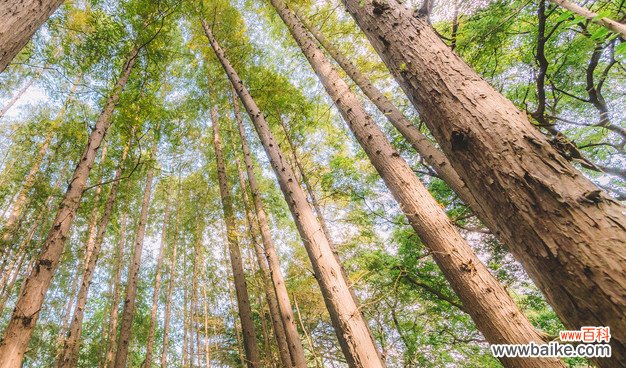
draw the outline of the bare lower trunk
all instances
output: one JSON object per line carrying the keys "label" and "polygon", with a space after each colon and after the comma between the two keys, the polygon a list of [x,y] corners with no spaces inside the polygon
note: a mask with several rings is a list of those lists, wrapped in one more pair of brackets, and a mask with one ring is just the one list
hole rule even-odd
{"label": "bare lower trunk", "polygon": [[[73,317],[67,337],[64,343],[63,351],[57,364],[57,368],[71,368],[77,365],[80,346],[80,339],[82,331],[82,324],[89,291],[101,249],[112,213],[115,205],[123,167],[129,150],[129,143],[124,147],[122,155],[114,176],[113,182],[111,186],[103,214],[94,226],[97,231],[93,239],[89,239],[87,246],[85,259],[86,263],[82,278],[81,286],[77,297],[77,301],[74,310]],[[95,209],[92,214],[94,217],[98,214]],[[104,153],[103,160],[101,164],[104,165]],[[88,244],[90,240],[92,244]]]}
{"label": "bare lower trunk", "polygon": [[71,226],[99,147],[111,123],[113,112],[137,59],[138,49],[134,49],[124,67],[120,77],[105,104],[104,108],[97,121],[94,129],[91,133],[87,145],[75,170],[64,198],[61,203],[52,227],[39,255],[36,267],[27,279],[24,289],[18,300],[15,310],[7,327],[4,332],[3,339],[0,345],[0,368],[16,368],[20,367],[46,293],[58,264]]}
{"label": "bare lower trunk", "polygon": [[0,3],[0,17],[3,21],[0,24],[0,74],[27,43],[39,28],[54,12],[63,2],[63,0],[10,0]]}
{"label": "bare lower trunk", "polygon": [[157,320],[157,313],[159,298],[161,283],[161,272],[167,235],[167,223],[169,214],[170,204],[169,198],[165,200],[167,201],[163,216],[163,221],[159,252],[157,258],[156,271],[153,294],[151,312],[151,316],[146,347],[146,357],[142,365],[144,367],[148,368],[152,366],[152,357],[154,348],[155,328]]}
{"label": "bare lower trunk", "polygon": [[610,326],[613,332],[611,341],[613,358],[598,360],[600,366],[615,366],[615,362],[626,362],[626,297],[626,223],[623,206],[611,199],[556,152],[537,129],[532,126],[527,116],[488,84],[444,44],[425,20],[413,17],[411,11],[397,1],[346,0],[347,8],[406,93],[457,172],[480,204],[475,210],[506,244],[544,294],[559,316],[569,328],[577,329],[583,326]]}
{"label": "bare lower trunk", "polygon": [[261,273],[262,282],[270,313],[271,320],[281,362],[283,367],[292,367],[292,364],[285,331],[282,321],[278,304],[272,283],[270,272],[265,253],[258,242],[258,236],[259,232],[258,225],[254,218],[250,208],[251,203],[248,194],[246,182],[238,158],[234,157],[238,173],[239,183],[242,194],[250,238],[256,254],[257,263]]}
{"label": "bare lower trunk", "polygon": [[[141,262],[141,258],[150,205],[154,172],[154,164],[147,169],[146,182],[143,195],[141,210],[134,241],[133,257],[129,265],[128,276],[128,281],[126,286],[123,310],[120,327],[120,334],[116,351],[114,368],[126,368],[131,334],[132,322],[134,318],[137,292],[138,276]],[[157,153],[158,143],[158,129],[157,127],[151,152],[151,157],[155,158]]]}
{"label": "bare lower trunk", "polygon": [[125,212],[120,219],[120,228],[119,233],[120,237],[115,251],[114,272],[111,281],[113,285],[113,292],[111,298],[111,308],[107,336],[107,348],[105,356],[105,362],[104,367],[109,368],[113,368],[113,363],[115,344],[117,337],[118,313],[119,309],[120,287],[122,275],[124,255],[124,249],[126,241],[126,236],[127,216]]}
{"label": "bare lower trunk", "polygon": [[[542,338],[523,314],[506,291],[492,275],[457,231],[443,210],[420,181],[409,166],[393,147],[369,115],[356,96],[316,45],[303,26],[281,0],[271,0],[274,6],[294,37],[351,130],[418,235],[431,251],[432,255],[479,329],[490,343],[524,344],[531,342],[543,342]],[[558,359],[515,358],[502,360],[506,367],[564,367]]]}
{"label": "bare lower trunk", "polygon": [[249,183],[259,229],[269,268],[269,273],[277,300],[280,315],[280,319],[284,328],[288,347],[293,367],[300,368],[306,368],[306,361],[304,356],[304,352],[300,338],[295,322],[293,312],[275,248],[271,235],[266,213],[262,201],[259,188],[257,183],[251,154],[239,110],[239,105],[236,99],[236,92],[233,91],[233,101],[234,111],[242,147],[248,180]]}
{"label": "bare lower trunk", "polygon": [[219,131],[219,121],[216,115],[216,107],[214,107],[212,112],[213,134],[213,141],[215,149],[221,198],[224,215],[227,231],[227,238],[237,300],[243,335],[243,341],[246,354],[246,362],[248,367],[255,368],[260,367],[260,353],[258,348],[247,287],[236,232],[236,228],[231,196],[226,174]]}
{"label": "bare lower trunk", "polygon": [[327,238],[321,230],[320,225],[307,200],[304,192],[297,182],[293,170],[287,163],[263,115],[234,69],[226,58],[223,51],[213,36],[207,23],[203,22],[205,33],[237,93],[253,122],[278,179],[280,185],[302,238],[333,323],[337,337],[345,340],[342,345],[346,358],[352,367],[368,367],[372,368],[383,367],[370,336],[367,325],[351,294],[348,284],[342,275],[340,267]]}

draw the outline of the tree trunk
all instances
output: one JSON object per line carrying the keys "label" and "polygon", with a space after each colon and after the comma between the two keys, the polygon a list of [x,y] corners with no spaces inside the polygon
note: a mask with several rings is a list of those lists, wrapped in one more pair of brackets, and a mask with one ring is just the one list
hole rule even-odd
{"label": "tree trunk", "polygon": [[616,33],[622,37],[622,38],[626,38],[626,25],[618,22],[609,18],[601,16],[587,9],[569,1],[565,0],[549,0],[558,5],[559,5],[577,15],[583,17],[588,20],[592,22],[602,26]]}
{"label": "tree trunk", "polygon": [[235,219],[232,204],[232,198],[228,184],[219,131],[219,123],[216,112],[217,106],[212,109],[213,137],[213,142],[216,156],[218,176],[222,204],[227,231],[227,237],[229,248],[229,252],[237,300],[243,335],[243,341],[246,354],[247,366],[254,368],[260,367],[260,353],[258,348],[247,287],[236,232]]}
{"label": "tree trunk", "polygon": [[211,358],[211,353],[209,341],[208,324],[209,323],[208,316],[208,301],[207,297],[206,284],[204,284],[202,289],[203,291],[203,303],[204,331],[205,339],[204,341],[205,359],[206,368],[208,368],[212,365],[210,364]]}
{"label": "tree trunk", "polygon": [[63,0],[10,0],[0,3],[0,19],[4,19],[0,26],[0,74],[27,43],[39,28],[54,12],[63,2]]}
{"label": "tree trunk", "polygon": [[402,135],[420,155],[451,188],[458,194],[460,198],[472,208],[479,206],[473,196],[451,165],[443,153],[420,132],[419,128],[409,121],[389,99],[376,87],[372,84],[370,80],[357,69],[356,65],[345,56],[340,50],[330,43],[319,30],[303,16],[298,13],[298,17],[307,29],[356,84],[386,118]]}
{"label": "tree trunk", "polygon": [[63,107],[59,110],[54,119],[49,130],[36,155],[32,165],[16,198],[9,216],[0,234],[0,252],[7,253],[13,236],[19,228],[22,212],[28,201],[28,195],[34,184],[44,159],[48,151],[49,147],[56,132],[62,121],[63,116],[77,89],[79,83],[83,75],[79,75],[74,81],[72,87],[68,96],[64,103]]}
{"label": "tree trunk", "polygon": [[33,77],[6,103],[0,111],[0,117],[4,116],[8,111],[21,97],[32,85],[36,79],[36,77]]}
{"label": "tree trunk", "polygon": [[119,232],[120,236],[115,252],[114,271],[113,276],[111,281],[113,285],[113,291],[111,299],[111,307],[108,334],[107,348],[105,356],[105,363],[104,367],[109,368],[113,368],[113,363],[115,343],[117,339],[117,333],[118,317],[120,293],[120,286],[121,282],[124,256],[124,249],[126,241],[126,236],[127,216],[125,212],[121,217],[120,222],[120,228]]}
{"label": "tree trunk", "polygon": [[[356,96],[316,45],[304,27],[282,0],[271,0],[274,6],[294,37],[343,117],[402,210],[413,228],[427,247],[479,329],[490,343],[524,344],[531,342],[543,342],[542,337],[523,314],[506,291],[491,274],[458,232],[443,210],[420,181],[409,166],[393,147],[369,115]],[[502,362],[508,367],[564,367],[558,359],[515,358],[517,359],[502,358]]]}
{"label": "tree trunk", "polygon": [[61,203],[52,227],[44,243],[35,268],[26,281],[26,285],[17,302],[15,310],[0,342],[0,368],[16,368],[20,367],[46,293],[58,264],[72,223],[82,197],[85,186],[98,149],[111,123],[113,112],[138,56],[138,51],[137,47],[131,53],[113,90],[107,100],[103,109],[89,138],[88,143],[75,170],[64,198]]}
{"label": "tree trunk", "polygon": [[176,215],[173,244],[173,249],[169,266],[168,278],[169,276],[168,285],[167,296],[164,315],[164,322],[163,343],[161,355],[161,368],[167,368],[167,358],[169,343],[169,335],[172,301],[174,286],[174,282],[176,279],[177,253],[180,213],[180,202],[181,198],[180,191],[181,187],[179,178],[177,201],[176,210]]}
{"label": "tree trunk", "polygon": [[252,120],[276,174],[280,185],[302,238],[329,311],[336,334],[341,343],[344,354],[352,367],[383,367],[370,336],[367,325],[351,294],[348,284],[342,275],[340,266],[337,261],[327,238],[321,230],[320,225],[307,200],[304,192],[297,182],[293,170],[287,163],[263,115],[234,69],[226,58],[223,51],[213,36],[207,23],[203,22],[205,33],[237,93]]}
{"label": "tree trunk", "polygon": [[157,258],[156,271],[153,294],[150,320],[147,343],[146,344],[146,357],[141,367],[148,368],[152,366],[152,357],[154,348],[155,328],[157,320],[157,313],[161,283],[161,271],[162,267],[167,235],[167,226],[170,207],[170,202],[167,198],[163,217],[163,221],[159,252]]}
{"label": "tree trunk", "polygon": [[[271,278],[266,255],[258,241],[258,222],[254,221],[253,215],[250,206],[250,200],[248,194],[246,182],[238,159],[235,155],[235,163],[237,168],[240,187],[242,194],[250,238],[254,248],[256,255],[258,266],[261,272],[261,279],[268,305],[273,329],[278,349],[280,359],[283,367],[293,367],[292,363],[284,326],[281,318],[277,300]],[[235,95],[233,95],[233,100],[235,99]]]}
{"label": "tree trunk", "polygon": [[583,326],[611,326],[613,359],[597,360],[601,366],[614,365],[615,361],[626,362],[626,297],[626,223],[623,207],[600,190],[554,150],[542,135],[529,122],[528,117],[482,79],[444,44],[425,20],[413,17],[411,11],[397,1],[346,0],[347,7],[421,115],[453,166],[480,204],[476,210],[489,227],[499,229],[496,233],[509,247],[514,256],[520,261],[568,328],[577,329]]}
{"label": "tree trunk", "polygon": [[[120,332],[115,359],[114,368],[126,368],[131,334],[132,322],[134,318],[137,292],[138,277],[140,266],[144,240],[145,236],[150,205],[154,172],[154,166],[153,164],[147,169],[146,180],[139,220],[134,241],[133,257],[129,265],[128,274],[128,279],[125,292],[124,306],[121,319]],[[151,157],[155,158],[157,154],[159,137],[158,134],[159,129],[157,126],[156,132],[151,150]]]}
{"label": "tree trunk", "polygon": [[[103,214],[94,228],[97,232],[91,241],[91,250],[89,241],[86,248],[85,263],[86,263],[81,284],[74,309],[73,317],[67,337],[64,343],[63,350],[57,365],[58,368],[71,368],[77,365],[80,346],[80,338],[82,331],[82,324],[89,291],[101,249],[112,213],[115,205],[123,167],[129,150],[130,142],[125,145],[113,179]],[[95,217],[97,213],[96,209],[91,213]],[[104,165],[104,153],[103,158],[101,165]]]}
{"label": "tree trunk", "polygon": [[306,368],[307,364],[304,356],[304,352],[295,321],[292,308],[280,266],[279,261],[271,235],[267,217],[254,171],[254,167],[250,150],[240,113],[235,90],[232,92],[234,112],[241,142],[245,165],[258,225],[269,268],[269,274],[274,288],[280,315],[280,319],[284,328],[288,347],[293,367],[300,368]]}

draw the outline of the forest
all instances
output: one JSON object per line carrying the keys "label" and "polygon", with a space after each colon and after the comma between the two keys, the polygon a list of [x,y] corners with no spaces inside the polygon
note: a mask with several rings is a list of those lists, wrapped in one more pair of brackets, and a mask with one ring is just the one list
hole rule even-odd
{"label": "forest", "polygon": [[[4,0],[0,10],[0,368],[41,367],[151,368],[156,367],[338,368],[463,367],[483,368],[626,367],[626,0]],[[498,352],[500,347],[570,348],[577,354]]]}

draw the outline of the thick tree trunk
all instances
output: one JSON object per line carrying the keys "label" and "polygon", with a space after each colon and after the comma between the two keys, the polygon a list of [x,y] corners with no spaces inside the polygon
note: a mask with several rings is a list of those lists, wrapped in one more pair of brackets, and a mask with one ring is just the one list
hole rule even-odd
{"label": "thick tree trunk", "polygon": [[[420,181],[409,166],[393,147],[369,115],[356,96],[316,45],[304,27],[282,0],[271,0],[274,6],[294,37],[346,122],[405,214],[409,222],[420,238],[431,251],[432,255],[479,329],[491,343],[523,344],[543,341],[540,335],[526,318],[505,290],[491,274],[458,232],[443,210]],[[525,358],[509,359],[500,359],[507,367],[561,367],[565,366],[557,359],[545,359]]]}
{"label": "thick tree trunk", "polygon": [[[91,241],[91,249],[89,249],[90,244],[87,245],[87,252],[85,258],[86,264],[82,278],[81,284],[74,309],[73,317],[67,337],[64,343],[63,350],[57,365],[58,368],[72,368],[77,365],[80,346],[80,340],[85,309],[92,280],[111,216],[115,205],[123,167],[128,153],[130,144],[126,144],[124,148],[117,168],[113,179],[103,214],[94,226],[97,232]],[[94,218],[98,211],[94,210],[93,214]],[[104,154],[101,164],[104,165]]]}
{"label": "thick tree trunk", "polygon": [[[116,351],[114,368],[126,368],[131,334],[132,322],[134,318],[137,292],[137,288],[140,265],[150,206],[154,172],[154,164],[147,169],[146,179],[139,219],[134,241],[133,257],[129,265],[125,294],[124,303],[120,327],[120,334]],[[156,157],[159,137],[157,127],[151,151],[151,157]]]}
{"label": "thick tree trunk", "polygon": [[0,3],[0,17],[3,21],[0,24],[0,74],[27,43],[39,28],[54,12],[63,2],[63,0],[8,0]]}
{"label": "thick tree trunk", "polygon": [[312,24],[302,15],[297,15],[307,29],[364,93],[387,119],[435,171],[459,196],[463,201],[473,208],[478,206],[473,196],[451,165],[443,153],[420,132],[419,128],[407,119],[399,110],[378,88],[373,85],[369,79],[358,70],[355,64],[351,61],[337,48]]}
{"label": "thick tree trunk", "polygon": [[219,120],[216,116],[216,107],[214,107],[212,112],[213,134],[213,142],[216,156],[218,176],[222,204],[227,231],[227,237],[229,248],[229,252],[237,300],[243,335],[243,341],[246,354],[247,366],[252,368],[256,368],[260,367],[260,353],[258,348],[247,287],[236,232],[235,219],[232,204],[232,198],[228,184],[219,131]]}
{"label": "thick tree trunk", "polygon": [[148,368],[152,366],[152,357],[154,348],[155,328],[157,320],[157,313],[159,298],[161,283],[161,272],[167,236],[167,226],[170,207],[170,202],[167,198],[163,217],[163,221],[159,252],[157,258],[156,271],[153,294],[151,312],[151,316],[148,333],[148,337],[146,345],[146,357],[141,367]]}
{"label": "thick tree trunk", "polygon": [[44,243],[35,268],[26,281],[26,285],[17,302],[15,310],[5,331],[0,346],[0,368],[16,368],[20,367],[46,293],[58,264],[71,226],[99,147],[111,123],[113,112],[137,59],[138,49],[134,49],[131,53],[114,88],[106,102],[104,107],[89,138],[88,143],[75,170],[64,198],[61,203],[52,227]]}
{"label": "thick tree trunk", "polygon": [[397,1],[346,0],[347,7],[421,115],[453,166],[480,204],[475,210],[491,229],[498,228],[497,233],[536,283],[567,327],[577,329],[583,326],[609,326],[612,331],[611,345],[614,358],[599,360],[598,364],[607,366],[626,361],[626,276],[626,223],[623,207],[600,190],[554,150],[546,140],[530,123],[527,116],[488,84],[445,45],[425,20],[413,17],[411,11]]}
{"label": "thick tree trunk", "polygon": [[164,321],[163,344],[161,354],[161,368],[166,368],[167,364],[169,341],[169,335],[172,301],[174,286],[174,282],[176,279],[177,255],[180,212],[180,197],[181,199],[180,191],[181,187],[179,178],[176,212],[176,215],[172,253],[169,265],[168,278],[169,276],[164,316]]}
{"label": "thick tree trunk", "polygon": [[75,79],[69,94],[62,108],[58,111],[44,140],[38,150],[34,160],[21,188],[12,206],[11,212],[0,233],[0,252],[7,253],[9,249],[12,238],[19,228],[22,212],[28,201],[28,195],[34,184],[44,159],[48,151],[49,147],[56,132],[61,123],[67,107],[72,100],[82,76],[82,74]]}
{"label": "thick tree trunk", "polygon": [[246,137],[244,128],[235,91],[233,91],[233,103],[235,118],[240,137],[244,161],[258,225],[269,268],[269,273],[277,300],[280,315],[280,319],[284,328],[289,351],[293,367],[300,368],[306,368],[307,364],[304,356],[304,352],[300,338],[294,318],[293,312],[275,248],[271,235],[267,217],[254,171],[254,166],[248,142]]}
{"label": "thick tree trunk", "polygon": [[252,120],[276,174],[280,185],[302,238],[329,311],[338,339],[344,340],[341,344],[347,360],[352,367],[383,367],[370,336],[367,325],[351,294],[348,284],[342,275],[340,266],[326,237],[321,230],[320,225],[307,200],[304,192],[297,182],[293,170],[287,163],[263,115],[234,69],[225,56],[223,51],[213,36],[207,23],[203,22],[205,33],[237,93]]}
{"label": "thick tree trunk", "polygon": [[[237,168],[239,183],[247,221],[249,236],[255,250],[258,266],[261,272],[261,279],[268,305],[273,329],[278,349],[280,359],[283,367],[292,367],[292,364],[285,331],[280,314],[279,308],[271,278],[266,256],[258,241],[258,233],[259,235],[258,223],[254,219],[250,206],[251,204],[243,171],[241,167],[239,159],[235,156],[235,163]],[[233,95],[233,100],[235,99],[235,95]]]}
{"label": "thick tree trunk", "polygon": [[108,336],[104,367],[109,368],[113,368],[113,362],[115,345],[117,338],[117,333],[118,317],[120,294],[120,287],[122,275],[124,258],[124,249],[126,241],[126,236],[127,216],[125,212],[121,217],[120,222],[119,238],[115,252],[114,269],[111,280],[113,287],[113,292],[111,298],[111,308],[107,336]]}

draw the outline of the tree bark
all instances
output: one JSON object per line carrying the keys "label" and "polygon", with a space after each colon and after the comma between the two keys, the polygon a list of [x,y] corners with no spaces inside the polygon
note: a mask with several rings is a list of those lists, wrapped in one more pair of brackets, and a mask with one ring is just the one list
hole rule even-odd
{"label": "tree bark", "polygon": [[604,27],[618,34],[623,38],[626,38],[626,25],[606,17],[600,17],[595,13],[587,9],[569,1],[565,0],[549,0],[552,2],[566,9],[579,16],[583,17],[588,20],[599,25]]}
{"label": "tree bark", "polygon": [[159,252],[157,258],[156,271],[153,294],[150,321],[146,346],[146,357],[141,367],[148,368],[152,366],[152,357],[154,348],[155,328],[157,320],[157,313],[161,283],[161,271],[162,267],[167,235],[167,226],[170,207],[170,200],[166,198],[166,203],[163,217],[163,221]]}
{"label": "tree bark", "polygon": [[527,116],[487,83],[444,44],[425,20],[413,17],[410,10],[395,0],[388,1],[384,4],[379,0],[345,0],[347,8],[415,106],[453,166],[480,204],[476,211],[490,228],[498,228],[496,234],[506,243],[513,254],[521,263],[568,328],[577,329],[583,326],[610,326],[613,332],[611,340],[613,359],[597,360],[602,367],[626,361],[626,278],[626,223],[623,206],[613,200],[587,179],[560,155],[530,123]]}
{"label": "tree bark", "polygon": [[213,133],[213,142],[216,156],[218,176],[222,204],[227,231],[227,237],[229,248],[229,252],[237,300],[243,335],[243,340],[247,363],[246,365],[251,368],[260,368],[260,353],[258,348],[247,287],[236,231],[235,219],[232,204],[232,199],[228,183],[219,131],[219,122],[216,111],[217,107],[213,107],[212,113]]}
{"label": "tree bark", "polygon": [[[268,305],[273,329],[278,349],[280,359],[283,367],[293,367],[292,363],[285,330],[280,314],[278,303],[272,282],[266,255],[258,241],[258,237],[259,233],[258,224],[254,219],[250,205],[251,204],[243,171],[241,167],[239,159],[235,155],[235,163],[237,168],[239,183],[245,210],[248,227],[249,236],[255,250],[258,266],[261,272],[261,279]],[[242,119],[238,110],[235,114],[238,120]],[[236,97],[233,93],[233,101]]]}
{"label": "tree bark", "polygon": [[[152,163],[146,172],[146,182],[143,195],[141,210],[134,241],[133,257],[129,265],[128,274],[128,279],[125,292],[124,306],[121,319],[120,332],[115,359],[114,368],[126,368],[131,334],[132,322],[134,318],[137,292],[138,277],[140,266],[144,240],[146,231],[149,210],[150,208],[153,179],[155,167]],[[156,158],[158,147],[159,136],[158,134],[159,128],[157,127],[156,132],[151,150],[151,157]]]}
{"label": "tree bark", "polygon": [[119,238],[115,252],[114,271],[113,276],[111,281],[113,285],[113,291],[111,299],[111,307],[108,332],[107,350],[106,350],[104,367],[109,368],[113,368],[115,343],[117,339],[117,333],[118,317],[120,293],[120,287],[122,275],[124,255],[124,249],[126,241],[126,236],[127,216],[125,212],[121,217],[120,222]]}
{"label": "tree bark", "polygon": [[[434,259],[461,300],[479,329],[490,343],[522,344],[544,341],[505,290],[491,274],[458,232],[443,210],[420,181],[406,162],[393,147],[351,90],[319,48],[292,11],[288,9],[282,0],[270,0],[300,47],[352,132],[401,208],[413,228],[430,251]],[[502,363],[508,367],[565,367],[559,359],[515,358],[501,358]]]}
{"label": "tree bark", "polygon": [[254,166],[248,142],[246,137],[244,128],[235,91],[233,89],[233,104],[234,112],[241,143],[247,175],[259,230],[269,268],[269,273],[277,300],[281,321],[284,329],[291,360],[293,367],[300,368],[306,368],[307,365],[299,333],[296,326],[292,308],[276,251],[271,235],[267,217],[254,171]]}
{"label": "tree bark", "polygon": [[27,43],[39,28],[55,11],[63,2],[63,0],[10,0],[0,3],[0,19],[4,19],[0,26],[0,74]]}
{"label": "tree bark", "polygon": [[[117,194],[124,164],[129,150],[130,141],[124,148],[117,168],[115,172],[103,214],[94,226],[97,232],[93,238],[88,240],[92,242],[90,249],[90,244],[87,245],[85,260],[86,265],[83,273],[82,280],[73,314],[73,318],[69,328],[68,335],[64,343],[63,351],[57,364],[57,368],[71,368],[77,366],[80,347],[80,339],[82,331],[82,324],[89,291],[97,263],[108,226],[117,198]],[[95,217],[97,210],[91,213]],[[104,154],[101,164],[104,165]]]}
{"label": "tree bark", "polygon": [[19,368],[21,364],[39,314],[44,298],[60,259],[71,226],[99,147],[111,123],[113,112],[137,59],[139,49],[135,48],[131,53],[114,88],[109,96],[90,136],[86,147],[77,166],[58,211],[52,227],[45,241],[35,267],[26,281],[25,287],[18,300],[13,314],[0,343],[0,368]]}
{"label": "tree bark", "polygon": [[368,327],[351,294],[348,284],[342,275],[340,267],[334,255],[328,240],[321,230],[319,222],[308,202],[304,192],[297,182],[293,170],[287,163],[263,115],[215,39],[207,23],[203,21],[205,33],[224,69],[253,122],[278,179],[279,183],[305,246],[332,320],[338,339],[343,340],[342,346],[344,354],[352,367],[367,367],[372,368],[383,367],[370,336]]}
{"label": "tree bark", "polygon": [[445,155],[411,122],[399,110],[380,90],[373,85],[369,79],[359,71],[355,64],[351,61],[338,49],[312,24],[304,16],[297,14],[299,18],[307,29],[364,93],[387,119],[402,135],[435,171],[459,196],[463,201],[473,208],[478,206],[475,199],[463,181],[452,167]]}
{"label": "tree bark", "polygon": [[205,359],[206,368],[209,368],[211,365],[211,353],[209,341],[208,322],[209,324],[208,315],[208,301],[206,288],[206,284],[204,284],[202,289],[203,291],[203,303],[204,331],[205,339],[204,341]]}

